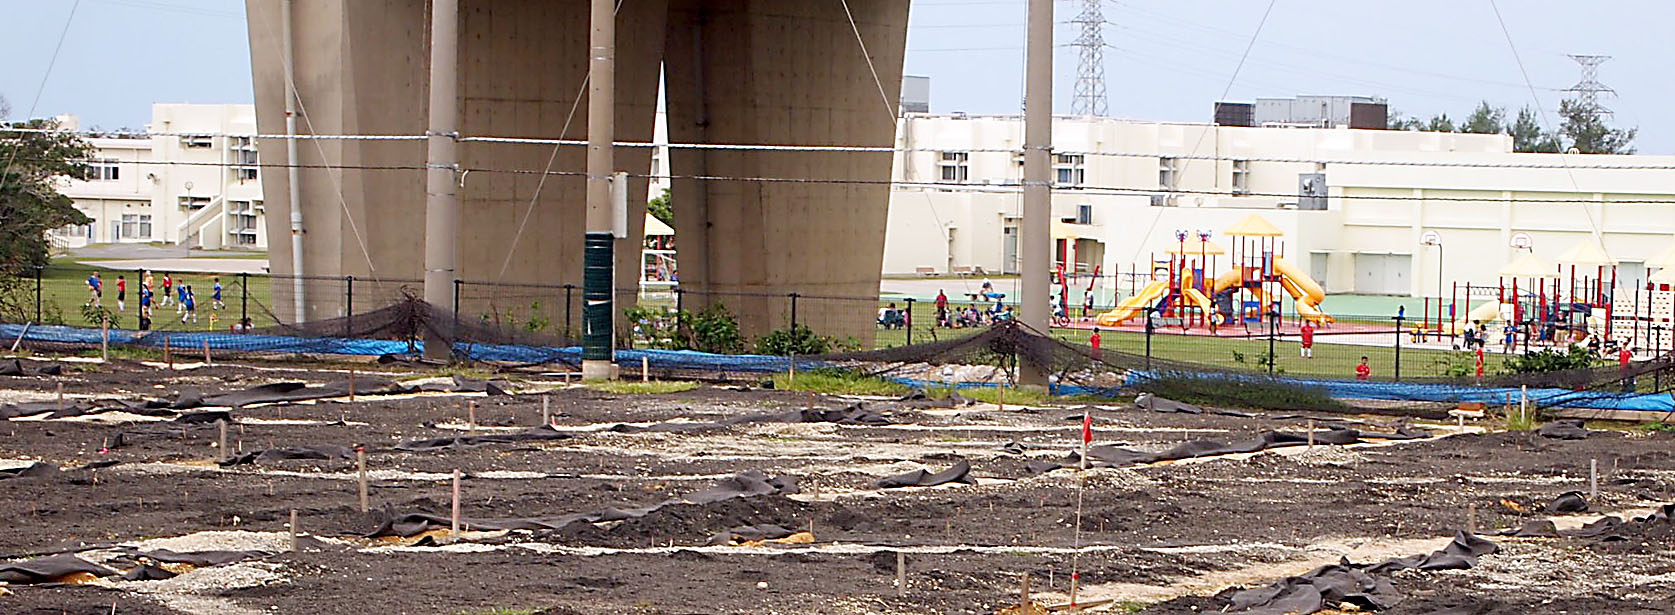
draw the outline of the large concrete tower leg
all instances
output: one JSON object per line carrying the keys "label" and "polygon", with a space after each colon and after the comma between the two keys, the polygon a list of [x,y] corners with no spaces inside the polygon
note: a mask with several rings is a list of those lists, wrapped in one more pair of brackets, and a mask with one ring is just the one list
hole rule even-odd
{"label": "large concrete tower leg", "polygon": [[[815,2],[670,0],[665,70],[671,142],[881,146],[893,144],[909,3],[896,0],[850,0],[848,4],[872,61],[863,52],[841,2]],[[752,336],[789,325],[789,292],[819,296],[877,297],[889,191],[887,184],[844,183],[840,180],[887,181],[892,163],[889,153],[676,150],[670,153],[674,176],[715,176],[723,179],[673,181],[681,281],[689,307],[696,310],[708,300],[721,302],[740,315],[743,332]],[[871,340],[876,305],[868,301],[809,298],[799,301],[797,319],[822,334]],[[830,183],[757,181],[753,178],[836,180]]]}
{"label": "large concrete tower leg", "polygon": [[[355,275],[355,305],[363,311],[398,301],[406,290],[417,290],[422,272],[425,145],[420,141],[325,141],[302,142],[302,202],[307,221],[304,238],[307,274],[333,280],[310,281],[309,318],[334,318],[345,311],[342,276]],[[460,134],[467,136],[585,139],[588,0],[460,0]],[[428,4],[423,0],[294,0],[297,84],[305,117],[302,133],[418,135],[426,131]],[[555,285],[581,283],[584,148],[535,144],[464,142],[457,149],[463,177],[456,276],[469,281]],[[618,44],[617,133],[620,140],[651,141],[666,8],[663,0],[633,0],[620,7]],[[283,74],[278,35],[281,0],[247,0],[259,132],[283,133]],[[521,325],[537,314],[552,321],[547,333],[564,334],[565,294],[557,288],[465,285],[459,310],[469,319],[515,317]],[[284,173],[264,173],[267,215],[288,219]],[[288,228],[270,224],[270,251],[275,273],[289,273]],[[618,168],[639,176],[649,170],[651,151],[638,147],[617,155]],[[617,253],[637,256],[643,217],[630,212],[630,237],[618,241]],[[263,160],[284,160],[284,143],[264,140],[260,145]],[[644,204],[647,183],[643,177],[630,180],[630,207]],[[619,259],[619,280],[634,280],[638,258]],[[573,294],[571,331],[580,325],[580,293]],[[631,305],[634,295],[630,289],[619,294],[618,305]],[[275,287],[276,303],[286,305],[288,291]],[[354,169],[341,166],[398,167],[402,169]]]}

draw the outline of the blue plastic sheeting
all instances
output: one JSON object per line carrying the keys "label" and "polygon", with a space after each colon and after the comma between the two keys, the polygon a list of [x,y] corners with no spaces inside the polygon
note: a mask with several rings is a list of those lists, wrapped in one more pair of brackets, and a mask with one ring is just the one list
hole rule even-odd
{"label": "blue plastic sheeting", "polygon": [[[1662,394],[1618,393],[1592,390],[1584,391],[1554,388],[1531,388],[1525,392],[1518,388],[1504,387],[1480,387],[1437,384],[1321,379],[1281,378],[1273,380],[1286,384],[1319,388],[1334,398],[1453,403],[1472,402],[1495,405],[1519,401],[1521,393],[1526,394],[1530,403],[1540,407],[1558,407],[1659,412],[1675,412],[1675,398]],[[1131,371],[1124,385],[1126,389],[1153,376],[1149,372]],[[1266,375],[1206,374],[1198,375],[1204,378],[1226,377],[1234,379],[1249,378],[1267,380]]]}
{"label": "blue plastic sheeting", "polygon": [[[407,341],[328,337],[320,338],[205,332],[140,332],[113,328],[109,333],[111,346],[128,345],[162,348],[165,344],[183,352],[201,350],[206,342],[212,351],[332,354],[354,356],[402,355],[423,352],[423,341],[409,345]],[[754,355],[724,355],[690,351],[664,350],[617,350],[616,361],[632,371],[644,357],[652,368],[664,370],[722,371],[772,373],[787,371],[792,366],[789,357]],[[461,343],[455,346],[456,351],[475,360],[538,364],[545,363],[577,364],[581,357],[580,347],[550,347]],[[0,325],[0,337],[14,341],[21,333],[28,342],[86,345],[101,344],[101,330],[63,326],[30,326],[25,333],[25,325]],[[798,358],[795,365],[799,369],[817,369],[830,366],[822,361]]]}

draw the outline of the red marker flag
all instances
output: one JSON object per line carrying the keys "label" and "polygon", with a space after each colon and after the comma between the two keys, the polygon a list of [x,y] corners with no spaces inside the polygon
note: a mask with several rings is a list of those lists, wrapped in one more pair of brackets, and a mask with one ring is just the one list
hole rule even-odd
{"label": "red marker flag", "polygon": [[1085,411],[1082,426],[1082,438],[1084,445],[1091,444],[1093,438],[1092,433],[1092,426],[1091,413]]}

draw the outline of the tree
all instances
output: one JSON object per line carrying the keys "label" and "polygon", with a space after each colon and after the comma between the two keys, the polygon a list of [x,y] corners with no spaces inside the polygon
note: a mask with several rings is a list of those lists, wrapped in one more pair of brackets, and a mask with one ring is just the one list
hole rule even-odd
{"label": "tree", "polygon": [[1504,108],[1492,107],[1487,101],[1483,101],[1459,126],[1460,132],[1478,134],[1494,134],[1503,132],[1505,128],[1504,122],[1505,116]]}
{"label": "tree", "polygon": [[1557,137],[1543,131],[1534,110],[1526,106],[1519,111],[1515,120],[1506,126],[1507,132],[1513,139],[1514,151],[1518,152],[1541,153],[1556,153],[1561,151]]}
{"label": "tree", "polygon": [[1406,116],[1399,111],[1391,110],[1387,119],[1387,129],[1394,130],[1416,131],[1423,129],[1423,123],[1416,118]]}
{"label": "tree", "polygon": [[[61,227],[90,223],[91,219],[75,208],[72,200],[58,191],[56,183],[65,178],[86,179],[91,171],[85,161],[91,150],[87,143],[73,134],[54,132],[22,132],[7,129],[57,129],[58,123],[48,120],[28,120],[23,122],[0,123],[0,280],[15,282],[29,276],[29,270],[47,265],[49,256],[48,232]],[[0,312],[11,312],[19,309],[16,288],[0,284]],[[6,115],[4,99],[0,99],[0,116]],[[18,316],[8,313],[0,317]]]}
{"label": "tree", "polygon": [[1433,132],[1457,132],[1456,126],[1446,113],[1440,113],[1429,120],[1424,126],[1422,130]]}
{"label": "tree", "polygon": [[675,223],[671,199],[669,189],[664,189],[662,194],[648,201],[647,206],[647,212],[657,219],[673,227]]}
{"label": "tree", "polygon": [[1584,154],[1632,154],[1635,150],[1631,144],[1637,133],[1637,128],[1617,129],[1607,125],[1599,108],[1570,100],[1561,101],[1559,113],[1562,118],[1560,133],[1569,146]]}

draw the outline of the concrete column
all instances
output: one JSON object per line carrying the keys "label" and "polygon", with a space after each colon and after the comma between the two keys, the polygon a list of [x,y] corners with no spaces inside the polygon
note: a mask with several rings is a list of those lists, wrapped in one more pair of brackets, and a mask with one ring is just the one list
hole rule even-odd
{"label": "concrete column", "polygon": [[589,60],[588,148],[586,171],[586,245],[584,249],[584,336],[582,374],[585,379],[612,379],[614,365],[613,296],[615,284],[615,248],[613,235],[612,194],[614,119],[615,26],[614,0],[592,0]]}
{"label": "concrete column", "polygon": [[[424,241],[424,300],[432,306],[451,311],[455,288],[459,209],[457,186],[456,141],[458,137],[458,0],[431,0],[431,28],[429,98],[427,141],[425,224]],[[453,358],[451,346],[455,331],[445,336],[437,335],[434,326],[427,334],[425,353],[427,358],[445,360]]]}
{"label": "concrete column", "polygon": [[[1053,0],[1029,0],[1027,51],[1027,74],[1024,158],[1024,198],[1022,218],[1020,223],[1021,291],[1017,299],[1022,323],[1044,333],[1049,330],[1049,308],[1051,253],[1050,224],[1051,210],[1052,136]],[[1045,384],[1049,366],[1029,365],[1025,362],[1019,376],[1027,384]]]}

